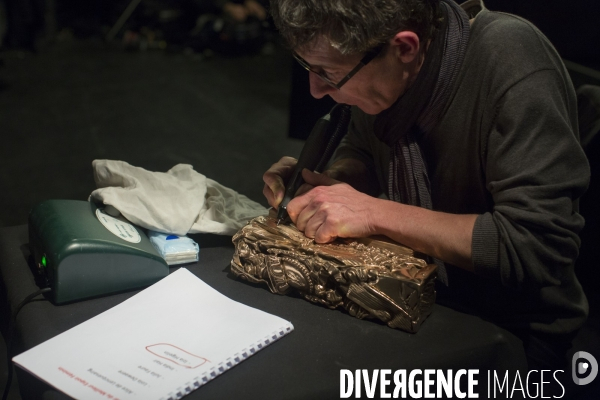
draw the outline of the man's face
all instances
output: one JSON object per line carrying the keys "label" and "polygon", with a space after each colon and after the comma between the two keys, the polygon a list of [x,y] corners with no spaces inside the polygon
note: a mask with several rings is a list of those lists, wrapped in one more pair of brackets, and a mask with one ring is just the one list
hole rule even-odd
{"label": "man's face", "polygon": [[[410,76],[408,68],[398,59],[395,46],[388,46],[383,49],[381,54],[361,69],[338,90],[329,85],[314,73],[309,73],[311,95],[318,99],[328,95],[338,103],[343,103],[356,106],[366,113],[374,115],[390,107],[406,89]],[[326,73],[333,82],[339,82],[359,63],[364,54],[350,55],[343,55],[329,44],[328,40],[320,39],[308,48],[296,52],[315,69]]]}

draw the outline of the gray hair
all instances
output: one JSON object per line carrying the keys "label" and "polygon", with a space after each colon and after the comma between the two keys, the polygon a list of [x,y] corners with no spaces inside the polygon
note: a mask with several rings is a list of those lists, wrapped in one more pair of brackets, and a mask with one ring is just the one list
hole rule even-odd
{"label": "gray hair", "polygon": [[431,38],[440,20],[440,0],[270,0],[271,6],[270,10],[275,24],[283,38],[293,50],[311,46],[317,37],[323,36],[337,49],[343,54],[356,54],[365,52],[387,42],[399,31],[408,30],[415,32],[422,41]]}

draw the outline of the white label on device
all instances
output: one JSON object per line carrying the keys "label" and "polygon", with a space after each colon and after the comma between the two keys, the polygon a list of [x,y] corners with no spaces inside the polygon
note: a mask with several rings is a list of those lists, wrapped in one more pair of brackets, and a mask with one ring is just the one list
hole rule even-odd
{"label": "white label on device", "polygon": [[134,226],[129,223],[120,220],[109,215],[105,213],[99,209],[96,210],[96,215],[99,221],[111,232],[115,235],[126,241],[133,243],[138,243],[141,241],[141,237],[139,233]]}

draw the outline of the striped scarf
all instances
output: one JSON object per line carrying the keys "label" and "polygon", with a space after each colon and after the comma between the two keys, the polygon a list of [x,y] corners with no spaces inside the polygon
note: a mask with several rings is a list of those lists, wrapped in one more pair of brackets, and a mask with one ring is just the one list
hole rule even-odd
{"label": "striped scarf", "polygon": [[[389,170],[388,196],[391,200],[402,203],[432,209],[430,186],[426,164],[419,145],[419,139],[434,128],[441,117],[451,93],[451,89],[465,55],[470,31],[469,18],[464,10],[452,0],[442,0],[441,5],[444,16],[443,21],[431,42],[421,69],[416,79],[394,105],[377,116],[374,127],[376,136],[391,147]],[[445,285],[449,284],[445,265],[441,260],[433,259],[438,268],[438,277]]]}

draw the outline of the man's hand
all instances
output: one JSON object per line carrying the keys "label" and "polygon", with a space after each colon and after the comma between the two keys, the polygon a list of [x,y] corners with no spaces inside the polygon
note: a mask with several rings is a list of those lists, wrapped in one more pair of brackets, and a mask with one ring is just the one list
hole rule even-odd
{"label": "man's hand", "polygon": [[[274,164],[264,173],[263,178],[264,184],[263,193],[267,200],[269,205],[277,209],[283,199],[285,192],[285,185],[291,176],[297,163],[295,158],[286,156],[281,158],[278,162]],[[306,183],[300,186],[294,196],[298,196],[312,189],[313,185]]]}
{"label": "man's hand", "polygon": [[269,205],[270,205],[276,209],[283,199],[285,192],[285,184],[292,174],[297,161],[295,158],[285,156],[281,158],[278,162],[272,165],[263,175],[263,180],[265,184],[263,189],[263,193],[267,200]]}
{"label": "man's hand", "polygon": [[[353,160],[341,160],[321,175],[304,169],[303,173],[304,185],[300,187],[295,198],[290,201],[287,208],[288,214],[299,229],[319,243],[331,242],[337,237],[364,237],[374,235],[384,235],[417,251],[472,271],[471,249],[472,233],[477,215],[463,215],[444,213],[373,197],[356,190],[351,186],[336,179],[345,179],[359,177],[363,180],[350,179],[351,182],[367,182],[364,165]],[[290,157],[284,157],[270,168],[263,176],[265,183],[264,194],[271,205],[276,208],[283,198],[285,189],[284,183],[292,173],[297,161]]]}
{"label": "man's hand", "polygon": [[377,207],[376,203],[380,200],[357,191],[347,184],[342,183],[331,178],[324,174],[318,174],[305,169],[301,173],[306,183],[314,188],[300,196],[295,197],[288,205],[287,210],[290,217],[298,229],[304,232],[307,237],[314,238],[317,243],[328,243],[339,237],[365,237],[376,233],[372,223],[372,217]]}

